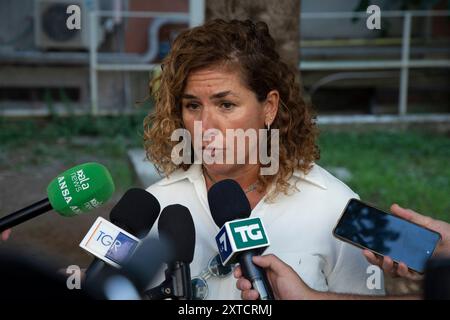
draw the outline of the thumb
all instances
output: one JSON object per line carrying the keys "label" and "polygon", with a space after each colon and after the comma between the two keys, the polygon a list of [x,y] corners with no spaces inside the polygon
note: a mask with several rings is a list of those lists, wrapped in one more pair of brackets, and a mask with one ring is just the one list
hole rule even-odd
{"label": "thumb", "polygon": [[391,211],[396,215],[402,218],[425,227],[427,227],[432,223],[433,219],[427,216],[422,215],[410,209],[407,209],[403,208],[397,204],[393,204],[391,207]]}
{"label": "thumb", "polygon": [[281,269],[283,268],[283,262],[273,254],[268,254],[270,255],[258,256],[254,256],[253,258],[253,262],[257,265],[265,269],[269,269],[275,272],[277,272]]}
{"label": "thumb", "polygon": [[11,229],[8,229],[6,230],[1,233],[1,237],[3,241],[9,240],[8,239],[11,233]]}

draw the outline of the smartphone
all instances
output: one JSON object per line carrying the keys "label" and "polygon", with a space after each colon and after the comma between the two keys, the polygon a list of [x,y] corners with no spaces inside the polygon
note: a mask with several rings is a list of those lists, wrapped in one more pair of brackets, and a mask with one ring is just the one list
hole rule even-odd
{"label": "smartphone", "polygon": [[333,235],[340,240],[347,242],[360,248],[367,249],[378,255],[391,257],[395,263],[404,262],[408,268],[419,273],[424,273],[427,261],[432,256],[437,244],[442,237],[439,233],[378,209],[356,199],[350,199],[345,208],[333,231]]}

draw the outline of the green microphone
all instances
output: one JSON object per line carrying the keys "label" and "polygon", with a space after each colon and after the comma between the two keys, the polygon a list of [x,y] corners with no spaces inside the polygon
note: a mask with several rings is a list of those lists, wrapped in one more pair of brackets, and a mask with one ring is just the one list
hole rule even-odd
{"label": "green microphone", "polygon": [[110,199],[115,189],[113,180],[107,168],[101,164],[89,162],[71,168],[59,175],[50,182],[47,188],[47,198],[33,204],[25,208],[10,214],[0,219],[0,232],[1,232],[53,209],[61,215],[67,217],[71,217],[98,207]]}

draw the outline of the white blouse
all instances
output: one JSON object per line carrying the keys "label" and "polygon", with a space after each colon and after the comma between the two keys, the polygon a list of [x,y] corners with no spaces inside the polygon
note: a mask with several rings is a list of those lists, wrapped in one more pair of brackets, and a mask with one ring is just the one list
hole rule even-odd
{"label": "white blouse", "polygon": [[[264,253],[273,253],[294,269],[308,286],[319,291],[326,291],[359,294],[377,295],[384,294],[384,282],[381,277],[381,289],[372,289],[367,286],[368,279],[372,273],[368,270],[369,264],[362,254],[361,250],[333,237],[332,231],[349,199],[359,197],[350,188],[316,164],[306,176],[298,170],[289,182],[296,183],[298,190],[288,196],[281,194],[271,203],[261,200],[252,211],[251,217],[261,217],[271,244]],[[207,266],[209,260],[218,253],[215,237],[219,230],[211,216],[207,198],[206,183],[199,164],[194,164],[186,171],[180,169],[146,189],[159,200],[162,208],[171,204],[182,204],[190,210],[196,230],[196,241],[194,257],[191,267],[191,276],[193,277],[201,273]],[[236,280],[232,274],[225,278],[210,277],[207,281],[209,290],[208,299],[240,299],[240,292],[236,287]],[[159,285],[164,279],[163,269],[157,276],[149,288]],[[149,235],[155,236],[157,232],[157,222]]]}

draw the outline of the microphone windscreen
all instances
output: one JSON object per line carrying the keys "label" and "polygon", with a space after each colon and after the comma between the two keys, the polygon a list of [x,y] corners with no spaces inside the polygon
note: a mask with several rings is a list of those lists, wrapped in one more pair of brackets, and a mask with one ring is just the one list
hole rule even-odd
{"label": "microphone windscreen", "polygon": [[115,187],[110,173],[106,167],[98,163],[92,162],[76,165],[60,174],[50,182],[47,188],[47,195],[52,208],[61,215],[69,217],[77,215],[83,212],[87,212],[98,207],[108,201],[114,193]]}
{"label": "microphone windscreen", "polygon": [[142,189],[136,188],[131,188],[121,198],[111,211],[110,216],[110,221],[126,231],[140,238],[144,237],[147,235],[157,219],[160,212],[160,205],[157,199],[150,193]]}
{"label": "microphone windscreen", "polygon": [[218,182],[213,185],[208,192],[208,201],[212,217],[218,227],[221,228],[226,222],[238,219],[249,218],[251,211],[251,206],[244,192],[240,186],[235,180],[230,179],[226,179]]}
{"label": "microphone windscreen", "polygon": [[140,245],[136,249],[131,257],[122,268],[121,271],[129,280],[131,280],[139,291],[144,291],[151,282],[158,271],[165,262],[172,259],[172,253],[168,245],[163,241],[148,237],[144,239]]}
{"label": "microphone windscreen", "polygon": [[166,262],[182,261],[181,262],[191,263],[193,259],[195,246],[195,229],[192,217],[188,208],[178,204],[166,206],[162,211],[158,223],[158,228],[160,240],[165,241],[170,245],[173,253],[171,261]]}

